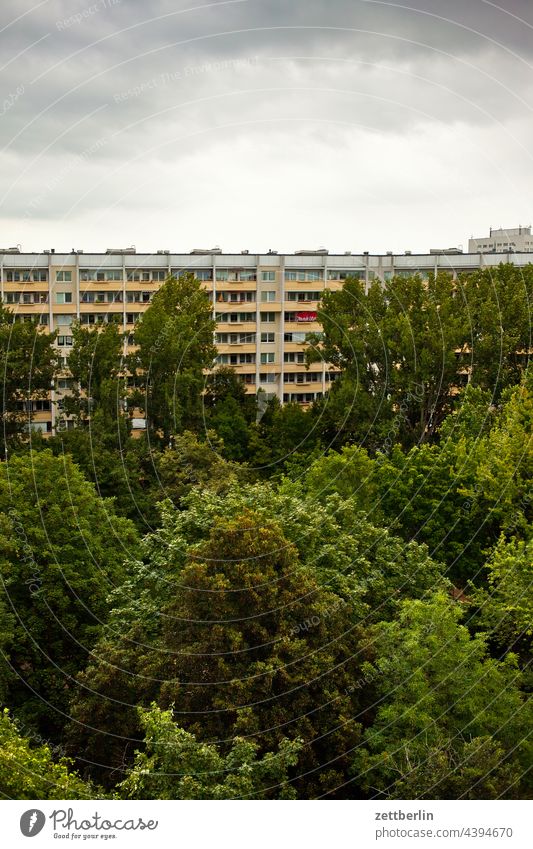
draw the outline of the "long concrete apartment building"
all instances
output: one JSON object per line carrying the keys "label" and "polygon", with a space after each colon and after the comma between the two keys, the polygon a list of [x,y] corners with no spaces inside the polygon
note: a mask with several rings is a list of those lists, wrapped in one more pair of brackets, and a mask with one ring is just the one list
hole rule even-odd
{"label": "long concrete apartment building", "polygon": [[[233,367],[251,393],[263,390],[268,397],[276,396],[283,402],[310,403],[327,392],[337,373],[324,362],[305,368],[305,337],[308,332],[320,330],[316,312],[324,289],[340,289],[348,276],[356,276],[368,285],[376,279],[385,281],[395,276],[408,276],[417,272],[424,276],[444,270],[455,275],[508,262],[524,266],[532,261],[529,253],[463,253],[458,249],[432,249],[428,254],[329,254],[325,249],[298,251],[294,254],[264,253],[223,253],[220,249],[196,250],[184,255],[161,250],[155,253],[137,253],[134,248],[110,249],[105,253],[61,252],[23,253],[20,248],[0,249],[0,292],[3,303],[15,312],[20,321],[25,316],[39,316],[40,324],[58,333],[57,342],[65,371],[51,391],[50,400],[33,401],[31,425],[47,433],[70,424],[61,412],[61,399],[70,389],[67,360],[72,341],[72,324],[77,321],[88,327],[109,321],[117,321],[132,344],[134,325],[168,275],[192,270],[209,293],[216,322],[217,363]],[[134,427],[142,428],[143,421],[134,421]]]}

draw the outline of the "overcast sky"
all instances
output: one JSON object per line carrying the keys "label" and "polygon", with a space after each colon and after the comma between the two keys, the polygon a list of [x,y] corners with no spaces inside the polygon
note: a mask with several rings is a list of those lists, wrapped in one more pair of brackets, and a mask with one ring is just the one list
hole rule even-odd
{"label": "overcast sky", "polygon": [[124,247],[181,251],[218,245],[228,251],[327,247],[331,252],[421,250],[467,244],[468,236],[485,234],[490,226],[510,227],[532,222],[533,4],[530,0],[404,0],[233,0],[205,3],[200,0],[33,0],[2,0],[0,7],[1,71],[0,126],[0,248],[21,243],[23,250]]}

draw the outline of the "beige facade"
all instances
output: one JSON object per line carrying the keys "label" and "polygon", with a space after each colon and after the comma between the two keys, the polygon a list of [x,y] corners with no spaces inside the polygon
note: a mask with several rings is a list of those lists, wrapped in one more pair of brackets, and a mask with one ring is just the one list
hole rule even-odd
{"label": "beige facade", "polygon": [[3,302],[15,312],[18,320],[38,314],[41,324],[58,333],[57,343],[65,370],[51,393],[50,401],[35,401],[33,424],[47,433],[69,424],[61,414],[61,398],[69,391],[68,356],[72,341],[72,324],[77,321],[88,328],[107,321],[118,321],[125,333],[133,334],[135,323],[167,276],[192,270],[210,294],[216,321],[217,363],[233,367],[251,394],[263,389],[268,397],[276,396],[282,401],[307,405],[327,392],[337,373],[326,363],[313,364],[308,370],[304,363],[305,334],[320,329],[316,312],[324,289],[341,289],[347,276],[357,276],[368,285],[374,279],[385,281],[396,275],[428,274],[444,270],[455,274],[510,261],[518,265],[531,262],[528,254],[456,254],[432,252],[428,254],[377,255],[329,254],[325,250],[298,252],[294,254],[224,254],[218,251],[196,251],[190,254],[174,254],[164,251],[146,255],[128,250],[109,250],[104,254],[43,252],[39,254],[0,249],[0,291]]}

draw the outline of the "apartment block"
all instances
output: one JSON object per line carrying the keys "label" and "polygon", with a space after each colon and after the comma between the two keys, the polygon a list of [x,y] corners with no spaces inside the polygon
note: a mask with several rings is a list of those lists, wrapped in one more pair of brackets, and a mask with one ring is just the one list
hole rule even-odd
{"label": "apartment block", "polygon": [[[426,275],[443,270],[455,275],[508,261],[523,266],[532,260],[526,253],[463,253],[457,249],[432,249],[428,254],[331,254],[324,250],[303,250],[290,254],[223,253],[220,249],[199,250],[183,255],[164,250],[153,253],[137,253],[134,248],[110,249],[103,254],[76,251],[66,252],[23,253],[20,248],[0,249],[0,292],[2,301],[16,313],[17,320],[38,316],[40,324],[58,333],[57,342],[64,370],[47,400],[31,401],[32,426],[48,433],[70,424],[61,411],[61,400],[71,387],[67,358],[72,344],[72,324],[77,321],[89,327],[116,320],[132,344],[135,324],[167,276],[192,271],[208,291],[217,325],[215,341],[219,352],[215,364],[232,366],[251,394],[263,389],[268,398],[277,396],[282,403],[295,402],[306,406],[326,393],[338,373],[325,362],[305,366],[305,340],[307,332],[321,332],[316,313],[324,290],[340,289],[348,276],[356,276],[368,286],[374,280],[386,281],[396,276]],[[145,422],[134,419],[134,428],[142,428]]]}
{"label": "apartment block", "polygon": [[506,229],[502,228],[494,229],[490,228],[489,236],[469,239],[469,252],[474,253],[531,252],[533,251],[533,237],[531,233],[531,226]]}

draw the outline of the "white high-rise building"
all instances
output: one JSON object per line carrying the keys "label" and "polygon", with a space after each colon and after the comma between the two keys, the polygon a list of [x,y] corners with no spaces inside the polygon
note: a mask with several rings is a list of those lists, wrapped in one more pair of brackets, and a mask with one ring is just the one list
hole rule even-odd
{"label": "white high-rise building", "polygon": [[[223,253],[219,248],[180,253],[163,250],[153,253],[138,253],[134,248],[110,249],[105,253],[61,252],[23,253],[20,248],[0,249],[0,295],[3,303],[15,312],[17,321],[36,316],[41,325],[57,332],[57,343],[64,368],[49,399],[31,402],[31,425],[48,434],[71,424],[62,413],[61,400],[70,388],[68,354],[73,342],[71,327],[75,321],[91,328],[113,320],[122,328],[128,345],[134,344],[134,326],[167,276],[192,271],[208,292],[216,322],[217,364],[233,367],[250,394],[262,389],[268,397],[277,396],[282,403],[295,402],[306,406],[327,392],[339,372],[324,362],[305,367],[305,340],[307,331],[320,332],[317,310],[324,291],[341,289],[347,277],[356,277],[365,284],[418,274],[423,277],[445,271],[455,276],[509,261],[521,267],[532,262],[530,228],[520,228],[520,238],[528,242],[523,252],[494,251],[483,248],[465,255],[457,248],[434,249],[428,253],[331,254],[325,249],[298,251],[292,254]],[[492,231],[495,243],[500,245],[496,233],[506,232],[506,247],[514,231]],[[134,419],[134,428],[143,426]]]}
{"label": "white high-rise building", "polygon": [[520,227],[508,229],[502,228],[494,229],[490,229],[489,236],[469,239],[469,253],[491,253],[514,252],[533,252],[533,237],[531,233],[531,226],[524,227]]}

